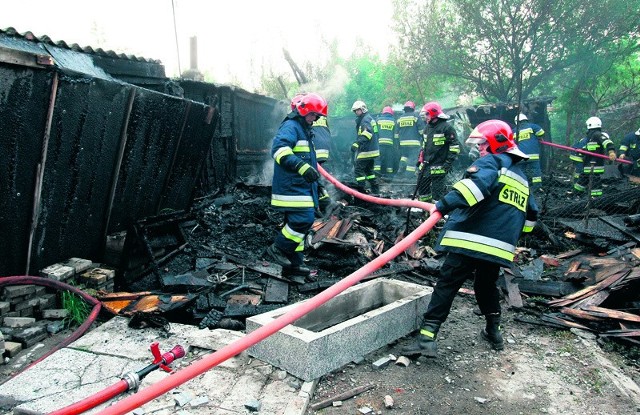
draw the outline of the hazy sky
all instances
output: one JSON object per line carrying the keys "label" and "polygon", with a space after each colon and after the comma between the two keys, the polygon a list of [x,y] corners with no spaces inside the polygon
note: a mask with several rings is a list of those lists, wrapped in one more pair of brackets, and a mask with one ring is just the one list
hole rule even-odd
{"label": "hazy sky", "polygon": [[174,0],[178,41],[176,46],[171,0],[31,0],[27,2],[13,2],[3,1],[0,7],[0,28],[13,27],[20,32],[31,31],[37,36],[47,35],[55,41],[63,40],[70,44],[75,43],[163,61],[168,76],[178,76],[178,47],[180,51],[180,66],[183,71],[189,68],[189,38],[198,36],[198,66],[201,71],[211,73],[217,83],[241,83],[243,87],[252,90],[257,84],[260,71],[263,66],[272,67],[277,71],[291,73],[282,53],[283,46],[287,48],[295,61],[301,65],[304,61],[323,60],[328,56],[323,48],[318,48],[321,40],[338,38],[340,55],[349,56],[358,37],[371,46],[384,58],[390,45],[396,42],[389,25],[392,21],[392,0],[379,0],[372,2],[341,0],[327,0],[311,3],[277,0]]}

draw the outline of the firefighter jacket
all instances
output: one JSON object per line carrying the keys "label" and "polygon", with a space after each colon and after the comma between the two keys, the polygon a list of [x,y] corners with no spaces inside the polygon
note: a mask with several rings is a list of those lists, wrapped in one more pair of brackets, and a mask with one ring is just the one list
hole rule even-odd
{"label": "firefighter jacket", "polygon": [[378,126],[379,130],[379,146],[394,146],[395,129],[396,123],[395,117],[391,114],[384,113],[378,116],[377,121]]}
{"label": "firefighter jacket", "polygon": [[514,128],[514,138],[520,150],[529,156],[529,160],[540,160],[540,139],[546,133],[539,125],[525,121]]}
{"label": "firefighter jacket", "polygon": [[413,111],[408,111],[398,118],[396,122],[396,128],[395,137],[400,147],[420,147],[422,142],[422,138],[420,130],[418,128],[419,119],[417,114]]}
{"label": "firefighter jacket", "polygon": [[356,118],[356,133],[357,137],[355,142],[353,143],[352,148],[356,153],[356,160],[372,159],[379,156],[378,135],[378,126],[376,122],[369,113],[364,113]]}
{"label": "firefighter jacket", "polygon": [[[588,151],[594,153],[605,155],[610,151],[615,151],[613,141],[610,139],[608,134],[600,129],[589,129],[585,137],[572,147]],[[577,152],[570,155],[570,158],[577,166],[582,165],[582,173],[587,174],[604,174],[604,165],[605,159],[587,154]],[[593,161],[593,170],[591,165]]]}
{"label": "firefighter jacket", "polygon": [[440,234],[436,250],[461,254],[474,258],[488,261],[508,267],[513,262],[516,245],[521,232],[532,232],[537,217],[538,209],[533,196],[530,192],[527,178],[514,161],[518,157],[504,154],[489,154],[475,161],[466,171],[463,179],[454,184],[452,190],[436,203],[436,208],[444,215],[450,215]]}
{"label": "firefighter jacket", "polygon": [[444,119],[438,118],[432,123],[428,123],[424,131],[423,152],[424,162],[429,166],[431,174],[446,174],[450,167],[457,157],[460,152],[460,147],[455,129]]}
{"label": "firefighter jacket", "polygon": [[315,147],[317,162],[322,164],[329,159],[330,153],[331,134],[328,125],[327,119],[325,116],[321,116],[312,124],[313,138],[313,142]]}
{"label": "firefighter jacket", "polygon": [[313,209],[318,206],[317,182],[309,183],[301,176],[310,166],[317,170],[317,163],[311,129],[297,112],[292,111],[281,124],[272,142],[271,154],[275,161],[273,176],[271,205],[281,210]]}
{"label": "firefighter jacket", "polygon": [[636,132],[632,132],[624,136],[619,149],[619,156],[624,155],[626,159],[634,163],[633,168],[637,170],[640,166],[640,135],[636,134]]}

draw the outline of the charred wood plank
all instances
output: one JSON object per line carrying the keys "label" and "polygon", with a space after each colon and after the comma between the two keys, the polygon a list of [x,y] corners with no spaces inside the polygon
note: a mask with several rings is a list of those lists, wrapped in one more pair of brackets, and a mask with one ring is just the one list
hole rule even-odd
{"label": "charred wood plank", "polygon": [[582,249],[577,249],[569,251],[556,255],[555,257],[558,259],[566,259],[582,253]]}
{"label": "charred wood plank", "polygon": [[509,307],[519,309],[523,308],[523,303],[521,295],[519,288],[517,284],[513,282],[514,276],[506,274],[504,276],[505,285],[507,293],[507,302]]}
{"label": "charred wood plank", "polygon": [[552,297],[560,297],[575,292],[580,286],[570,282],[556,281],[534,281],[522,279],[514,279],[513,283],[517,283],[520,291],[532,295],[540,295]]}
{"label": "charred wood plank", "polygon": [[265,289],[264,302],[267,303],[286,303],[288,300],[289,288],[289,284],[283,281],[273,278],[268,278]]}
{"label": "charred wood plank", "polygon": [[272,311],[282,307],[281,305],[273,304],[254,305],[246,304],[227,304],[227,305],[224,311],[224,316],[230,318],[244,318]]}
{"label": "charred wood plank", "polygon": [[576,302],[572,306],[572,308],[581,308],[593,306],[597,306],[603,303],[610,295],[610,290],[601,290],[590,296]]}
{"label": "charred wood plank", "polygon": [[548,301],[548,305],[553,306],[565,306],[579,300],[587,297],[594,294],[598,291],[600,291],[608,287],[623,278],[629,273],[627,272],[620,272],[610,276],[604,280],[594,285],[589,286],[582,289],[571,294],[566,295],[562,298],[555,300]]}
{"label": "charred wood plank", "polygon": [[310,283],[302,284],[297,287],[299,293],[305,293],[317,291],[328,288],[329,287],[340,281],[340,279],[327,279]]}
{"label": "charred wood plank", "polygon": [[591,314],[612,319],[627,321],[636,323],[640,323],[640,316],[635,314],[612,309],[594,306],[590,306],[586,307],[582,307],[582,309]]}
{"label": "charred wood plank", "polygon": [[544,314],[541,316],[541,320],[561,327],[568,328],[576,328],[592,332],[596,331],[591,328],[575,322],[568,320],[562,318],[556,315],[548,314]]}
{"label": "charred wood plank", "polygon": [[562,307],[559,311],[564,314],[574,317],[590,321],[598,322],[603,321],[603,318],[599,316],[596,316],[583,310],[567,307]]}

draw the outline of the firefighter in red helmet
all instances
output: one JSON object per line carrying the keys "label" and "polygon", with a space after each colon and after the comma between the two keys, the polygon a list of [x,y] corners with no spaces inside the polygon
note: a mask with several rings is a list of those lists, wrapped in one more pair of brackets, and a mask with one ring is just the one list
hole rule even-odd
{"label": "firefighter in red helmet", "polygon": [[467,279],[474,279],[474,291],[478,305],[486,320],[486,325],[480,334],[494,350],[502,350],[504,346],[502,335],[499,293],[496,284],[501,267],[510,267],[513,261],[517,242],[521,232],[530,232],[534,226],[538,210],[525,175],[517,164],[528,157],[514,143],[512,130],[507,123],[497,120],[489,120],[478,125],[471,134],[466,143],[478,145],[480,156],[466,171],[464,178],[453,185],[453,189],[434,205],[430,213],[439,212],[443,215],[450,215],[439,235],[436,250],[447,254],[440,270],[440,276],[428,305],[417,341],[401,351],[406,355],[422,355],[435,358],[437,349],[436,337],[440,327],[447,317],[456,294]]}
{"label": "firefighter in red helmet", "polygon": [[283,266],[283,274],[303,278],[310,274],[310,269],[303,264],[304,239],[315,219],[315,212],[318,207],[318,180],[320,176],[317,170],[317,160],[313,142],[312,125],[319,117],[327,115],[327,103],[320,95],[309,93],[301,97],[295,104],[295,108],[283,120],[272,142],[271,153],[274,160],[271,205],[284,214],[284,225],[264,254],[264,259]]}
{"label": "firefighter in red helmet", "polygon": [[419,159],[419,169],[417,186],[419,199],[423,201],[438,200],[446,193],[446,177],[453,163],[460,152],[460,147],[455,129],[447,121],[450,117],[444,113],[439,103],[433,101],[424,105],[423,110],[425,114],[426,127],[423,132],[422,148]]}

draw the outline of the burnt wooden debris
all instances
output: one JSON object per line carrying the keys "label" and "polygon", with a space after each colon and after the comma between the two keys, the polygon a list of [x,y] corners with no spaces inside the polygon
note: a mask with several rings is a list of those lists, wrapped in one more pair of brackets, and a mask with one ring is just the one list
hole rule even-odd
{"label": "burnt wooden debris", "polygon": [[[402,238],[406,231],[406,210],[365,204],[349,198],[343,198],[337,210],[317,217],[306,243],[306,260],[313,273],[305,279],[282,276],[281,266],[262,260],[262,254],[281,227],[281,216],[269,208],[270,187],[238,184],[225,195],[203,198],[188,212],[178,212],[141,221],[133,225],[121,246],[119,286],[122,292],[99,297],[115,313],[131,316],[140,312],[161,313],[170,320],[196,324],[203,329],[224,328],[243,329],[245,318],[308,298],[329,287],[380,255]],[[638,297],[640,250],[638,243],[640,216],[636,214],[611,216],[594,210],[585,225],[585,216],[560,218],[537,228],[536,232],[522,241],[527,248],[519,248],[513,266],[504,270],[500,283],[505,304],[515,312],[524,311],[517,319],[523,322],[563,329],[579,329],[595,333],[602,337],[637,344],[640,340],[640,301]],[[435,286],[442,258],[434,249],[438,228],[395,259],[362,280],[390,277],[425,285]],[[470,285],[461,289],[460,294],[473,294]],[[416,227],[420,218],[413,212],[412,221]]]}

